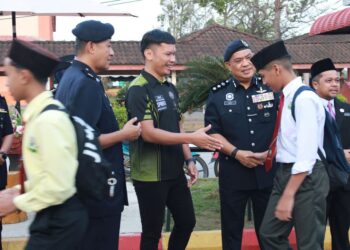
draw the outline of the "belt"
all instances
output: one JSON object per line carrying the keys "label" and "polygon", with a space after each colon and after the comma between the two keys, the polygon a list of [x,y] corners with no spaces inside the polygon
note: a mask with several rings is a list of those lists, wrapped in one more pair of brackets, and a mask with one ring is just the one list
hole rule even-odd
{"label": "belt", "polygon": [[293,163],[286,163],[276,162],[276,165],[279,167],[291,167],[295,164]]}

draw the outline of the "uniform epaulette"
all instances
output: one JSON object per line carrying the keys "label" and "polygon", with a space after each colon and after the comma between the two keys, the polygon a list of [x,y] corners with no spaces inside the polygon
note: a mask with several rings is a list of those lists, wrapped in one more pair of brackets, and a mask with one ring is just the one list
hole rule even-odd
{"label": "uniform epaulette", "polygon": [[95,76],[93,72],[90,72],[92,71],[88,68],[86,66],[83,70],[82,68],[83,73],[90,78],[92,78],[94,80],[99,82],[100,80],[96,75]]}
{"label": "uniform epaulette", "polygon": [[221,82],[217,84],[215,84],[211,87],[211,91],[214,92],[215,92],[221,89],[226,88],[229,84],[229,79],[226,80]]}

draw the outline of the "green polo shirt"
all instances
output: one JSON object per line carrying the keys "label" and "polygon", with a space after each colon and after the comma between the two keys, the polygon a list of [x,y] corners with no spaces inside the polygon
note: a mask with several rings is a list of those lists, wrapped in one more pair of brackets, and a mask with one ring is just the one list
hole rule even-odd
{"label": "green polo shirt", "polygon": [[[171,132],[180,133],[180,128],[179,123],[181,119],[181,114],[178,105],[178,94],[174,85],[166,81],[160,82],[150,74],[143,70],[140,75],[132,81],[129,87],[126,98],[126,104],[129,118],[137,117],[138,121],[153,120],[154,127]],[[174,179],[179,177],[183,173],[184,156],[181,144],[175,145],[163,145],[146,142],[140,137],[139,139],[130,143],[131,167],[131,178],[140,181],[157,181]]]}

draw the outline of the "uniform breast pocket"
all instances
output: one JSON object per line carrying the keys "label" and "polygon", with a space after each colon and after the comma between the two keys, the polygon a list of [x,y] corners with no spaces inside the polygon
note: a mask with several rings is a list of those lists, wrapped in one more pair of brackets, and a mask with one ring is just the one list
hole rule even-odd
{"label": "uniform breast pocket", "polygon": [[242,121],[243,115],[243,114],[242,110],[238,107],[225,107],[222,113],[221,114],[221,120],[223,128],[224,131],[233,129],[240,126],[240,121]]}
{"label": "uniform breast pocket", "polygon": [[272,121],[273,121],[273,117],[272,117],[273,115],[271,111],[267,110],[263,110],[258,113],[258,121],[264,123],[268,123]]}

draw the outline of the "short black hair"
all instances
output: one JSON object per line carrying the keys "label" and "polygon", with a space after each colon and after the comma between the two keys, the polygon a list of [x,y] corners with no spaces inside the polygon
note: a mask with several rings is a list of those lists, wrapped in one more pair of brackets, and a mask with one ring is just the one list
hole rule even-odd
{"label": "short black hair", "polygon": [[11,60],[10,64],[18,70],[29,70],[32,74],[34,77],[40,84],[45,86],[47,82],[48,78],[49,77],[42,76],[37,73],[36,72],[31,70],[27,68],[22,66],[15,62],[11,59]]}
{"label": "short black hair", "polygon": [[159,44],[163,43],[170,44],[174,44],[176,43],[176,39],[168,32],[157,29],[154,29],[144,34],[141,41],[140,47],[142,55],[144,56],[144,52],[150,45],[155,44],[159,45]]}
{"label": "short black hair", "polygon": [[75,53],[78,54],[84,49],[87,43],[86,41],[81,40],[77,38],[75,42]]}

